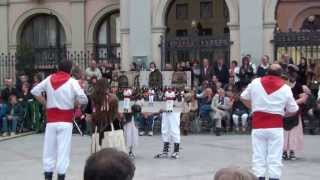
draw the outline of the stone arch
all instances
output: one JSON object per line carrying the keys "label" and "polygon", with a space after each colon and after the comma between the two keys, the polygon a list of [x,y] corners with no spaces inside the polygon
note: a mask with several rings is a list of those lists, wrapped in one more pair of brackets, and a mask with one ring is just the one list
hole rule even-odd
{"label": "stone arch", "polygon": [[[173,0],[160,0],[156,6],[156,7],[153,13],[153,18],[152,20],[153,28],[163,28],[165,27],[165,23],[166,15],[168,8],[170,4]],[[225,0],[226,3],[228,7],[230,19],[231,20],[227,23],[232,25],[236,24],[239,24],[239,6],[236,0]]]}
{"label": "stone arch", "polygon": [[22,32],[24,26],[28,21],[31,18],[37,15],[41,14],[45,14],[52,15],[56,16],[63,27],[65,32],[66,38],[66,46],[69,47],[71,46],[71,26],[65,18],[60,14],[56,11],[51,9],[45,8],[35,8],[37,9],[32,9],[25,12],[17,18],[11,30],[11,35],[9,36],[10,40],[10,45],[14,47],[12,48],[16,48],[16,44],[17,45]]}
{"label": "stone arch", "polygon": [[276,14],[278,2],[280,0],[267,0],[266,2],[265,0],[264,9],[264,24],[276,23]]}
{"label": "stone arch", "polygon": [[111,4],[105,7],[98,12],[96,14],[92,19],[90,22],[90,24],[87,31],[87,43],[89,44],[93,44],[95,41],[95,34],[97,27],[99,24],[99,23],[106,14],[116,10],[120,10],[120,3],[113,3],[115,4]]}
{"label": "stone arch", "polygon": [[305,19],[312,15],[320,15],[320,6],[314,6],[310,5],[310,6],[301,8],[297,11],[296,12],[289,21],[288,24],[288,29],[292,29],[294,31],[299,31]]}

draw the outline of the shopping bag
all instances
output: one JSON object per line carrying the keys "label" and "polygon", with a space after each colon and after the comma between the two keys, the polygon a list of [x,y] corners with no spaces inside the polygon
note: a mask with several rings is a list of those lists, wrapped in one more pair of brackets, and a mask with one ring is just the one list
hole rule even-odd
{"label": "shopping bag", "polygon": [[122,129],[116,130],[114,130],[114,128],[113,123],[110,123],[111,127],[111,131],[108,131],[104,132],[104,137],[102,141],[102,148],[114,148],[120,151],[126,152],[126,147],[124,137],[124,133]]}

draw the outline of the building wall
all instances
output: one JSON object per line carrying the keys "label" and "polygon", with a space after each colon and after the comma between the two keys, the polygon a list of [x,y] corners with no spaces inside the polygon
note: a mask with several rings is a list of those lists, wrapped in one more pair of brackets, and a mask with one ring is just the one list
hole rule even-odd
{"label": "building wall", "polygon": [[278,25],[281,31],[286,32],[290,29],[294,31],[299,31],[301,27],[304,20],[308,17],[315,14],[320,15],[320,1],[318,0],[280,0],[278,5],[277,12],[276,11]]}

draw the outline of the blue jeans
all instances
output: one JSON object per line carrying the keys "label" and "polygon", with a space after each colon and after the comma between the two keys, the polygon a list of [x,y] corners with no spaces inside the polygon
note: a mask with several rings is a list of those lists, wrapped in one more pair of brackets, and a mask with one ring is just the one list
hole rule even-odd
{"label": "blue jeans", "polygon": [[154,115],[149,115],[151,116],[145,117],[141,116],[138,118],[139,130],[140,131],[145,131],[150,132],[148,131],[153,131],[154,117]]}
{"label": "blue jeans", "polygon": [[[17,123],[19,119],[19,117],[15,116],[14,115],[10,121],[7,117],[4,117],[2,123],[2,128],[3,132],[7,132],[16,133],[17,125]],[[9,124],[11,124],[11,126],[9,129]]]}

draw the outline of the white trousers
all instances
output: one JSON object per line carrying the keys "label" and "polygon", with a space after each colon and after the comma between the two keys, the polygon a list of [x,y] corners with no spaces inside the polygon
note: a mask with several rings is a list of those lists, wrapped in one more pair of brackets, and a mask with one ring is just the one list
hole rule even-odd
{"label": "white trousers", "polygon": [[248,123],[247,124],[248,119],[247,121],[248,117],[248,114],[245,113],[241,115],[241,118],[239,115],[235,114],[232,115],[232,117],[235,127],[238,128],[239,126],[240,118],[241,120],[242,127],[246,127]]}
{"label": "white trousers", "polygon": [[280,179],[282,172],[282,149],[284,141],[283,133],[283,128],[270,128],[266,129],[252,129],[252,139],[253,155],[252,159],[253,167],[254,172],[257,177],[266,177]]}
{"label": "white trousers", "polygon": [[130,98],[124,98],[124,103],[123,101],[124,105],[123,103],[123,108],[129,110],[130,108]]}
{"label": "white trousers", "polygon": [[169,111],[173,111],[174,105],[174,100],[166,100],[166,110]]}
{"label": "white trousers", "polygon": [[149,103],[153,103],[154,101],[154,97],[155,96],[151,95],[149,97]]}
{"label": "white trousers", "polygon": [[56,123],[48,123],[46,126],[44,143],[43,158],[43,166],[44,172],[54,172],[55,168],[56,168],[58,174],[65,174],[69,165],[70,160],[70,156],[71,144],[73,124],[71,123],[62,122],[58,122]]}
{"label": "white trousers", "polygon": [[161,130],[163,142],[168,142],[172,141],[174,143],[180,143],[180,112],[163,112],[162,115],[162,123]]}

